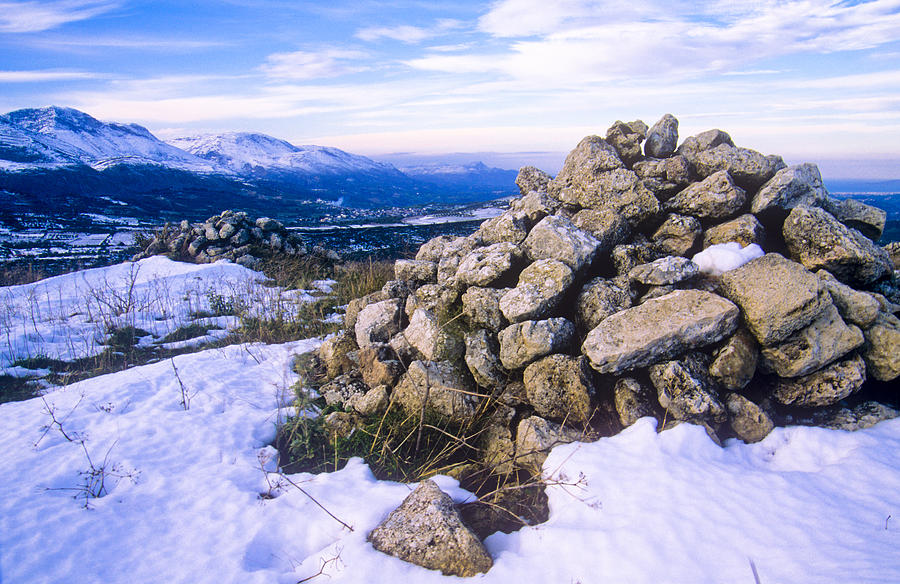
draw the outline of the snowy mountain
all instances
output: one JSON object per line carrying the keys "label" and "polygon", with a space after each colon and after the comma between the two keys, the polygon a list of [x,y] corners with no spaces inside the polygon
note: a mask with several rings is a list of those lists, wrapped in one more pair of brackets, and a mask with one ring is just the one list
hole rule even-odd
{"label": "snowy mountain", "polygon": [[254,133],[230,132],[221,134],[179,138],[169,141],[170,144],[196,156],[230,169],[238,173],[246,173],[261,170],[287,170],[312,174],[329,174],[368,173],[400,175],[399,171],[391,165],[375,161],[363,156],[351,154],[335,148],[311,145],[297,146],[285,141],[264,134]]}
{"label": "snowy mountain", "polygon": [[519,194],[517,189],[509,190],[515,185],[516,171],[489,167],[482,162],[473,162],[464,164],[431,162],[417,165],[401,166],[399,171],[421,182],[443,189],[468,190],[491,189],[497,192],[498,196],[506,194]]}
{"label": "snowy mountain", "polygon": [[44,108],[16,110],[0,117],[0,156],[6,160],[0,161],[0,168],[15,170],[28,168],[30,162],[48,168],[70,165],[86,165],[98,170],[119,164],[155,165],[195,172],[227,172],[225,169],[159,140],[145,128],[136,124],[104,123],[76,109],[52,106]]}

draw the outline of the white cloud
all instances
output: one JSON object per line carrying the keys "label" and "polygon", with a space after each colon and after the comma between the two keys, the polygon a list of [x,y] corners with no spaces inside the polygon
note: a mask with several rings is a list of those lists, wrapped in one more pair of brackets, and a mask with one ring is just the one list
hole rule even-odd
{"label": "white cloud", "polygon": [[0,82],[10,83],[46,82],[85,79],[93,79],[102,77],[102,75],[95,73],[80,71],[44,70],[22,70],[14,71],[6,70],[0,72]]}
{"label": "white cloud", "polygon": [[84,48],[108,48],[145,49],[165,51],[187,51],[228,46],[229,43],[218,40],[214,41],[210,40],[160,38],[141,37],[93,37],[44,37],[37,39],[29,40],[29,45],[57,49]]}
{"label": "white cloud", "polygon": [[441,19],[434,26],[426,28],[408,25],[402,25],[390,27],[368,27],[359,30],[355,36],[364,41],[371,42],[386,38],[409,44],[417,44],[427,39],[433,38],[462,27],[462,22],[452,19]]}
{"label": "white cloud", "polygon": [[294,80],[306,80],[335,77],[367,70],[369,67],[360,63],[369,56],[359,51],[336,49],[330,49],[318,52],[299,51],[287,53],[276,53],[268,56],[265,63],[260,68],[266,75],[272,78]]}
{"label": "white cloud", "polygon": [[112,2],[108,0],[60,0],[51,2],[41,1],[22,1],[14,2],[8,1],[0,2],[0,32],[13,33],[21,33],[38,32],[58,27],[66,23],[89,19],[114,9],[119,6],[119,2]]}

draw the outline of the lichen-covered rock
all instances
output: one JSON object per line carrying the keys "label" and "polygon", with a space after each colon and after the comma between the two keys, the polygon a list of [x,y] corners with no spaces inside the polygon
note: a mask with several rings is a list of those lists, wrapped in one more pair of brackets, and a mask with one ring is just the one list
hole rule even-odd
{"label": "lichen-covered rock", "polygon": [[576,227],[571,220],[554,214],[543,219],[532,228],[524,242],[523,247],[530,260],[551,259],[561,261],[577,272],[592,262],[600,247],[600,242],[590,234]]}
{"label": "lichen-covered rock", "polygon": [[633,238],[632,243],[616,245],[612,250],[611,255],[617,274],[627,278],[628,273],[636,266],[654,261],[669,254],[649,242],[642,236]]}
{"label": "lichen-covered rock", "polygon": [[829,304],[825,310],[811,323],[793,334],[781,343],[763,347],[761,353],[763,366],[783,377],[795,377],[805,375],[821,368],[863,344],[864,340],[862,332],[855,326],[846,324],[833,304]]}
{"label": "lichen-covered rock", "polygon": [[694,262],[686,258],[677,256],[668,256],[646,264],[639,265],[632,269],[628,274],[630,281],[648,285],[660,286],[678,283],[689,279],[699,274],[700,269]]}
{"label": "lichen-covered rock", "polygon": [[459,297],[459,292],[456,288],[443,286],[436,284],[425,284],[418,287],[407,296],[405,307],[405,313],[411,318],[416,309],[425,309],[437,315],[442,315],[447,314]]}
{"label": "lichen-covered rock", "polygon": [[588,331],[594,328],[604,319],[631,306],[632,302],[629,290],[620,286],[614,281],[599,277],[585,284],[576,301],[575,321],[581,330]]}
{"label": "lichen-covered rock", "polygon": [[525,166],[520,169],[515,181],[520,190],[520,194],[524,197],[533,192],[540,193],[546,193],[550,182],[553,178],[551,175],[533,166]]}
{"label": "lichen-covered rock", "polygon": [[804,206],[793,208],[783,225],[784,238],[792,257],[811,270],[823,268],[827,270],[840,280],[849,284],[868,284],[890,273],[893,268],[892,263],[886,252],[860,233],[845,226],[823,209]]}
{"label": "lichen-covered rock", "polygon": [[386,411],[389,405],[390,401],[389,389],[387,385],[377,385],[364,394],[355,394],[346,401],[345,407],[349,408],[364,416],[378,415]]}
{"label": "lichen-covered rock", "polygon": [[582,351],[590,360],[593,367],[601,373],[617,373],[670,359],[686,351],[716,343],[732,333],[738,324],[739,310],[733,303],[713,293],[696,290],[679,290],[609,316],[589,332],[582,346]]}
{"label": "lichen-covered rock", "polygon": [[408,327],[404,330],[404,334],[411,345],[423,355],[426,360],[433,361],[456,360],[464,354],[464,344],[462,338],[449,328],[442,326],[436,315],[426,309],[417,309],[413,314]]}
{"label": "lichen-covered rock", "polygon": [[856,355],[845,360],[836,362],[811,374],[791,379],[779,379],[775,382],[772,394],[775,399],[783,404],[804,407],[818,407],[832,405],[858,391],[866,380],[866,367],[862,357]]}
{"label": "lichen-covered rock", "polygon": [[634,172],[625,168],[619,168],[602,173],[593,178],[590,184],[574,192],[575,198],[573,204],[583,208],[604,209],[609,209],[623,216],[632,227],[642,226],[652,221],[660,211],[659,201]]}
{"label": "lichen-covered rock", "polygon": [[368,535],[367,540],[378,550],[406,561],[451,576],[468,577],[487,572],[492,566],[492,559],[480,541],[463,523],[450,497],[446,494],[431,480],[424,480],[394,511]]}
{"label": "lichen-covered rock", "polygon": [[529,233],[530,223],[528,216],[523,212],[509,210],[498,216],[487,220],[482,225],[476,233],[486,245],[503,242],[509,242],[517,245],[521,243]]}
{"label": "lichen-covered rock", "polygon": [[659,158],[664,158],[672,155],[675,151],[678,139],[678,120],[670,114],[666,114],[650,128],[647,134],[645,146],[645,153],[648,157]]}
{"label": "lichen-covered rock", "polygon": [[507,424],[490,424],[485,429],[482,435],[482,459],[485,465],[494,473],[500,475],[512,474],[515,470],[515,443],[512,432]]}
{"label": "lichen-covered rock", "polygon": [[523,379],[528,399],[533,406],[537,415],[547,419],[578,426],[587,423],[592,413],[592,398],[595,393],[595,389],[591,371],[585,358],[558,354],[553,354],[532,363],[525,368]]}
{"label": "lichen-covered rock", "polygon": [[513,276],[522,262],[522,254],[518,246],[508,242],[503,242],[476,249],[470,252],[463,258],[456,271],[456,279],[464,285],[485,287],[490,286]]}
{"label": "lichen-covered rock", "polygon": [[610,209],[582,209],[576,213],[572,219],[573,224],[580,229],[594,236],[600,243],[600,252],[608,250],[626,240],[631,233],[631,227],[622,215]]}
{"label": "lichen-covered rock", "polygon": [[865,344],[862,350],[862,355],[865,360],[870,376],[880,381],[892,381],[900,376],[900,318],[881,312],[873,325],[864,330]]}
{"label": "lichen-covered rock", "polygon": [[840,282],[826,270],[818,270],[816,274],[824,284],[839,312],[846,321],[864,328],[871,326],[875,321],[880,311],[881,306],[877,299],[870,294],[858,291]]}
{"label": "lichen-covered rock", "polygon": [[407,413],[418,415],[425,403],[426,408],[456,423],[463,423],[471,419],[475,412],[479,399],[475,393],[475,387],[467,372],[463,372],[455,363],[447,361],[413,361],[393,391],[393,398]]}
{"label": "lichen-covered rock", "polygon": [[690,184],[691,167],[686,158],[680,155],[677,155],[663,159],[644,159],[634,164],[633,169],[636,175],[640,178],[643,185],[661,201],[668,199],[671,195]]}
{"label": "lichen-covered rock", "polygon": [[500,299],[512,288],[484,288],[472,286],[461,297],[462,301],[463,313],[472,328],[485,328],[491,331],[497,332],[509,324],[500,307]]}
{"label": "lichen-covered rock", "polygon": [[563,262],[551,259],[542,259],[534,262],[521,272],[517,286],[509,291],[500,298],[499,307],[503,314],[509,322],[519,322],[525,320],[537,320],[548,317],[557,307],[563,296],[574,281],[574,275],[571,269]]}
{"label": "lichen-covered rock", "polygon": [[864,203],[856,199],[849,198],[836,202],[832,202],[827,208],[838,220],[850,228],[855,229],[874,242],[878,241],[881,237],[886,223],[887,215],[886,211]]}
{"label": "lichen-covered rock", "polygon": [[692,184],[668,200],[665,205],[667,210],[684,215],[688,215],[705,220],[722,220],[735,215],[742,208],[746,201],[746,194],[745,190],[735,185],[727,171],[718,171],[700,182]]}
{"label": "lichen-covered rock", "polygon": [[776,169],[775,162],[754,150],[731,146],[723,143],[711,149],[700,151],[692,162],[697,173],[704,178],[723,170],[727,171],[737,185],[747,190],[754,190],[774,176]]}
{"label": "lichen-covered rock", "polygon": [[357,357],[360,372],[364,381],[368,387],[372,388],[382,385],[393,386],[403,373],[403,368],[390,346],[386,344],[372,345],[360,349]]}
{"label": "lichen-covered rock", "polygon": [[721,145],[735,146],[729,134],[723,131],[716,129],[705,131],[697,135],[686,138],[680,146],[676,149],[676,153],[683,156],[689,161],[692,166],[695,166],[697,158],[701,152],[715,148]]}
{"label": "lichen-covered rock", "polygon": [[702,228],[699,220],[694,217],[684,215],[670,214],[653,234],[652,239],[657,247],[669,255],[680,256],[685,256],[695,247],[702,233]]}
{"label": "lichen-covered rock", "polygon": [[421,246],[416,255],[415,260],[425,261],[438,262],[443,258],[450,256],[462,256],[473,250],[476,246],[476,241],[471,237],[457,237],[449,236],[438,236],[430,240]]}
{"label": "lichen-covered rock", "polygon": [[736,269],[726,272],[721,276],[720,287],[723,294],[741,308],[744,321],[761,345],[773,345],[784,340],[796,331],[806,326],[821,314],[831,304],[829,296],[818,278],[800,265],[777,254],[771,253],[751,261]]}
{"label": "lichen-covered rock", "polygon": [[755,216],[751,214],[744,214],[732,220],[711,227],[704,232],[703,247],[707,248],[713,245],[732,242],[737,242],[743,247],[753,244],[764,246],[766,239],[765,229]]}
{"label": "lichen-covered rock", "polygon": [[394,264],[395,276],[397,280],[421,283],[435,283],[437,276],[437,265],[434,261],[397,259]]}
{"label": "lichen-covered rock", "polygon": [[349,302],[344,315],[344,325],[347,330],[355,330],[355,326],[360,312],[369,305],[382,301],[391,299],[390,297],[380,290],[364,296],[354,299]]}
{"label": "lichen-covered rock", "polygon": [[549,196],[544,190],[540,192],[529,192],[522,197],[511,202],[510,209],[523,215],[531,225],[535,224],[545,217],[556,213],[560,209],[561,203]]}
{"label": "lichen-covered rock", "polygon": [[347,374],[337,376],[319,389],[319,393],[324,397],[328,405],[341,405],[347,402],[352,396],[365,394],[370,388],[362,381],[358,372],[352,372]]}
{"label": "lichen-covered rock", "polygon": [[575,337],[575,327],[570,321],[564,318],[552,318],[547,320],[527,321],[513,324],[500,331],[499,335],[501,364],[508,370],[514,370],[525,366],[538,358],[554,353],[565,352],[571,345]]}
{"label": "lichen-covered rock", "polygon": [[900,242],[893,242],[886,244],[883,248],[890,258],[893,264],[895,270],[900,270]]}
{"label": "lichen-covered rock", "polygon": [[730,392],[725,395],[724,402],[729,418],[730,425],[738,437],[746,443],[754,443],[763,440],[771,431],[774,427],[774,423],[766,411],[758,405],[744,396],[737,393]]}
{"label": "lichen-covered rock", "polygon": [[624,164],[614,146],[598,136],[587,136],[569,153],[560,172],[548,185],[549,194],[555,198],[567,204],[578,204],[577,194],[591,187],[595,181],[597,176],[607,171],[617,168],[622,168]]}
{"label": "lichen-covered rock", "polygon": [[824,186],[820,172],[817,165],[806,163],[781,169],[767,182],[762,186],[752,200],[750,209],[753,214],[770,213],[774,212],[783,216],[790,210],[800,205],[821,207],[827,204],[828,194]]}
{"label": "lichen-covered rock", "polygon": [[391,337],[401,330],[402,304],[401,299],[388,299],[368,305],[359,312],[354,326],[357,343],[360,347],[365,347],[375,343],[387,343]]}
{"label": "lichen-covered rock", "polygon": [[342,330],[323,341],[318,350],[318,355],[326,369],[326,374],[328,378],[333,378],[342,374],[348,373],[355,365],[348,355],[350,353],[358,349],[355,337],[345,330]]}
{"label": "lichen-covered rock", "polygon": [[655,392],[635,378],[624,377],[617,380],[613,389],[616,412],[623,427],[629,427],[642,417],[656,417],[658,404]]}
{"label": "lichen-covered rock", "polygon": [[531,416],[520,421],[517,427],[516,436],[516,465],[537,475],[541,475],[541,468],[548,455],[549,451],[556,445],[574,442],[585,438],[584,432],[556,424],[538,416]]}
{"label": "lichen-covered rock", "polygon": [[838,430],[853,431],[869,428],[882,421],[900,417],[900,411],[884,404],[872,401],[866,401],[852,408],[832,408],[815,411],[808,420],[800,420],[804,423]]}
{"label": "lichen-covered rock", "polygon": [[721,424],[727,419],[727,414],[724,406],[719,399],[717,387],[708,373],[706,360],[701,354],[691,353],[682,359],[655,364],[649,367],[648,371],[652,382],[657,389],[660,406],[665,409],[668,415],[678,420],[690,422],[700,422],[712,425]]}
{"label": "lichen-covered rock", "polygon": [[737,391],[742,389],[748,384],[755,374],[759,357],[759,349],[756,341],[750,332],[741,327],[714,352],[712,362],[709,368],[709,373],[723,387],[728,390]]}
{"label": "lichen-covered rock", "polygon": [[616,121],[607,131],[606,136],[606,141],[614,146],[622,160],[629,166],[642,158],[641,145],[646,135],[638,131],[630,125],[620,121]]}
{"label": "lichen-covered rock", "polygon": [[479,329],[466,335],[465,340],[465,361],[476,383],[481,387],[490,388],[502,387],[506,383],[507,375],[500,362],[499,351],[499,343],[490,332],[484,329]]}

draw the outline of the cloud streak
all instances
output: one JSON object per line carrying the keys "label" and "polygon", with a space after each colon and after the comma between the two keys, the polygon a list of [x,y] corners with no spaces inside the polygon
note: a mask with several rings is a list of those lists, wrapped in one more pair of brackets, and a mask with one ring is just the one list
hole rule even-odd
{"label": "cloud streak", "polygon": [[289,80],[307,80],[329,78],[365,71],[370,67],[361,63],[368,58],[367,54],[360,51],[340,49],[328,49],[319,52],[301,51],[273,54],[267,57],[266,61],[259,69],[271,78]]}
{"label": "cloud streak", "polygon": [[0,2],[0,33],[28,33],[39,32],[55,28],[71,22],[86,20],[110,11],[118,7],[119,3],[102,0],[59,0],[57,1],[22,1],[14,2],[8,1]]}

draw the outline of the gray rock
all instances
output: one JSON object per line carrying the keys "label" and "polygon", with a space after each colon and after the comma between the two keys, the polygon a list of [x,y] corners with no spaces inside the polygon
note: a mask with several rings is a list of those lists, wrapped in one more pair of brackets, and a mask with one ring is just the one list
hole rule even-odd
{"label": "gray rock", "polygon": [[368,305],[359,312],[354,327],[357,343],[361,347],[365,347],[375,343],[386,343],[397,333],[401,331],[402,304],[399,299],[390,299]]}
{"label": "gray rock", "polygon": [[403,372],[403,367],[388,344],[379,344],[359,349],[357,356],[360,372],[364,381],[368,387],[372,388],[382,385],[393,387]]}
{"label": "gray rock", "polygon": [[426,309],[417,309],[413,314],[408,327],[403,332],[409,343],[414,347],[429,361],[458,360],[464,353],[464,343],[461,337],[454,333],[451,327],[442,326],[436,315]]}
{"label": "gray rock", "polygon": [[657,389],[660,406],[666,410],[667,415],[679,420],[690,422],[700,422],[712,425],[722,424],[728,417],[724,406],[719,399],[716,384],[709,375],[702,355],[694,353],[686,356],[682,359],[660,363],[650,366],[648,370],[652,382]]}
{"label": "gray rock", "polygon": [[[397,298],[406,301],[411,294],[416,290],[418,283],[412,280],[398,279],[393,280],[388,280],[382,287],[381,292],[385,295],[386,299],[391,298]],[[434,286],[434,284],[427,284],[430,286]]]}
{"label": "gray rock", "polygon": [[900,319],[892,315],[880,313],[874,324],[864,331],[865,344],[862,350],[862,355],[865,360],[870,376],[880,381],[892,381],[900,376]]}
{"label": "gray rock", "polygon": [[828,193],[824,186],[820,172],[817,166],[809,163],[805,163],[780,170],[767,182],[761,187],[751,202],[751,212],[757,214],[768,212],[777,212],[784,216],[789,210],[801,205],[821,207],[825,205],[828,200]]}
{"label": "gray rock", "polygon": [[369,305],[378,302],[391,299],[383,291],[377,291],[356,299],[351,300],[346,308],[344,318],[344,325],[346,329],[354,330],[360,312]]}
{"label": "gray rock", "polygon": [[604,319],[631,306],[632,302],[629,290],[618,285],[613,281],[598,277],[588,282],[583,288],[576,301],[576,323],[581,330],[588,331],[594,328]]}
{"label": "gray rock", "polygon": [[620,157],[628,166],[632,165],[642,157],[641,144],[646,136],[643,133],[638,131],[630,125],[620,121],[616,121],[607,131],[606,136],[606,141],[614,146]]}
{"label": "gray rock", "polygon": [[884,249],[891,259],[895,270],[900,270],[900,242],[892,242],[885,245],[882,249]]}
{"label": "gray rock", "polygon": [[330,437],[337,438],[348,438],[355,430],[358,426],[360,421],[358,416],[351,412],[334,411],[326,415],[323,420],[323,425],[325,430]]}
{"label": "gray rock", "polygon": [[584,425],[589,421],[592,413],[592,400],[595,390],[591,371],[584,357],[572,357],[567,355],[553,354],[532,363],[525,368],[523,379],[528,400],[534,407],[536,414],[544,418],[575,426]]}
{"label": "gray rock", "polygon": [[686,158],[680,155],[676,155],[665,159],[645,159],[634,164],[633,169],[647,189],[651,191],[660,201],[667,199],[673,194],[691,183],[691,167]]}
{"label": "gray rock", "polygon": [[872,325],[878,316],[881,306],[878,300],[870,294],[858,291],[842,283],[826,270],[818,270],[816,274],[824,285],[843,319],[864,329]]}
{"label": "gray rock", "polygon": [[464,423],[470,420],[474,415],[480,399],[475,393],[475,387],[467,372],[462,371],[456,364],[448,361],[413,361],[393,391],[393,398],[408,414],[419,415],[425,403],[426,409],[442,416],[455,423]]}
{"label": "gray rock", "polygon": [[796,331],[806,326],[831,305],[830,298],[818,278],[800,265],[777,254],[766,254],[747,263],[739,268],[725,272],[721,277],[720,288],[723,294],[742,309],[744,321],[761,345],[774,345],[784,340]]}
{"label": "gray rock", "polygon": [[522,255],[519,247],[511,243],[503,242],[476,249],[466,255],[460,264],[456,272],[456,277],[459,282],[468,286],[490,286],[506,278],[512,277],[517,270],[522,260]]}
{"label": "gray rock", "polygon": [[490,424],[485,429],[482,435],[482,459],[485,465],[494,473],[498,475],[507,475],[515,472],[515,443],[512,432],[506,424]]}
{"label": "gray rock", "polygon": [[538,416],[531,416],[520,421],[517,427],[516,436],[516,465],[536,475],[540,475],[542,466],[552,448],[557,445],[574,442],[585,438],[584,432],[565,427],[546,420]]}
{"label": "gray rock", "polygon": [[533,227],[524,242],[523,247],[529,258],[533,260],[550,259],[561,261],[577,272],[592,262],[600,246],[600,242],[590,234],[578,228],[567,218],[554,215],[543,219]]}
{"label": "gray rock", "polygon": [[694,277],[699,274],[699,267],[692,261],[686,258],[678,256],[668,256],[646,264],[639,265],[632,269],[628,275],[630,281],[648,285],[658,286],[678,283]]}
{"label": "gray rock", "polygon": [[400,259],[395,261],[394,267],[395,277],[397,280],[414,282],[419,283],[435,283],[437,280],[437,265],[434,261]]}
{"label": "gray rock", "polygon": [[523,367],[539,358],[550,354],[563,352],[570,347],[575,337],[575,329],[573,324],[565,318],[554,318],[540,321],[525,321],[511,325],[500,331],[499,335],[501,364],[509,371]]}
{"label": "gray rock", "polygon": [[886,211],[866,204],[856,199],[849,198],[829,205],[828,210],[840,221],[847,226],[858,231],[873,242],[877,242],[881,238],[887,218]]}
{"label": "gray rock", "polygon": [[701,133],[697,135],[686,138],[682,144],[677,148],[676,152],[684,157],[688,160],[692,167],[696,165],[697,158],[701,152],[715,148],[721,145],[734,146],[732,139],[727,133],[717,129],[713,129]]}
{"label": "gray rock", "polygon": [[548,193],[565,204],[577,204],[577,193],[590,188],[597,176],[607,171],[624,166],[614,146],[598,136],[586,136],[568,155],[560,172],[548,185]]}
{"label": "gray rock", "polygon": [[855,326],[845,324],[833,304],[829,304],[825,310],[811,323],[793,334],[784,341],[776,345],[764,346],[761,352],[763,366],[783,377],[797,377],[814,372],[863,344],[864,340],[862,332]]}
{"label": "gray rock", "polygon": [[478,538],[464,525],[449,496],[441,491],[432,480],[424,480],[391,514],[368,535],[367,540],[378,550],[406,561],[433,570],[439,570],[445,575],[451,576],[468,577],[487,572],[492,566],[492,559]]}
{"label": "gray rock", "polygon": [[669,114],[665,114],[662,118],[651,127],[647,135],[646,142],[644,149],[647,156],[657,158],[664,158],[672,155],[675,151],[678,140],[678,120],[673,116]]}
{"label": "gray rock", "polygon": [[732,220],[713,226],[706,230],[704,234],[703,247],[706,248],[712,245],[731,242],[738,242],[743,247],[752,244],[763,246],[766,240],[766,233],[764,228],[753,214],[744,214]]}
{"label": "gray rock", "polygon": [[463,314],[473,328],[484,328],[495,332],[500,330],[509,324],[500,308],[500,299],[512,289],[483,288],[474,286],[469,288],[462,296]]}
{"label": "gray rock", "polygon": [[479,329],[466,335],[465,340],[465,361],[476,383],[481,387],[490,388],[502,387],[507,382],[507,374],[500,363],[499,352],[499,344],[495,337],[488,331],[484,329]]}
{"label": "gray rock", "polygon": [[710,375],[723,387],[729,390],[736,391],[743,389],[751,380],[755,374],[759,358],[759,349],[756,341],[748,330],[744,328],[740,328],[713,353],[713,360],[709,368]]}
{"label": "gray rock", "polygon": [[197,255],[205,248],[208,243],[207,237],[200,235],[190,243],[188,247],[188,253],[193,256]]}
{"label": "gray rock", "polygon": [[486,244],[491,244],[503,242],[509,242],[517,245],[521,243],[528,234],[531,223],[526,213],[509,210],[498,216],[484,221],[478,230],[477,235]]}
{"label": "gray rock", "polygon": [[755,190],[775,175],[775,163],[759,152],[749,149],[730,146],[726,144],[721,144],[713,148],[699,152],[693,162],[695,169],[700,176],[705,178],[721,170],[726,170],[737,185],[747,190]]}
{"label": "gray rock", "polygon": [[562,298],[574,281],[574,273],[564,262],[552,259],[542,259],[536,261],[522,271],[519,277],[518,285],[500,298],[499,307],[509,322],[518,322],[526,320],[536,320],[548,317],[558,306]]}
{"label": "gray rock", "polygon": [[730,424],[736,435],[746,443],[754,443],[762,440],[774,429],[774,424],[771,418],[763,408],[740,394],[731,392],[725,395],[724,401],[729,417]]}
{"label": "gray rock", "polygon": [[697,218],[717,221],[731,217],[740,211],[746,201],[746,192],[741,188],[735,185],[727,171],[718,171],[700,182],[692,184],[667,201],[665,205],[666,209],[680,214],[693,216]]}
{"label": "gray rock", "polygon": [[621,311],[605,319],[588,334],[582,346],[582,351],[591,361],[591,365],[601,373],[617,373],[669,359],[689,350],[715,343],[732,333],[737,325],[739,310],[733,303],[713,293],[695,290],[679,290],[658,298],[650,300],[641,305]]}
{"label": "gray rock", "polygon": [[847,408],[831,408],[814,412],[810,420],[804,422],[809,424],[838,430],[853,431],[869,428],[882,421],[900,417],[900,411],[879,402],[868,401],[858,405],[851,409]]}
{"label": "gray rock", "polygon": [[319,388],[319,393],[325,398],[327,405],[342,405],[348,401],[352,396],[364,394],[370,389],[357,374],[350,373],[350,374],[339,375],[328,383]]}
{"label": "gray rock", "polygon": [[669,255],[685,256],[695,247],[702,234],[702,228],[698,219],[690,216],[670,214],[667,218],[653,234],[652,239],[657,247]]}
{"label": "gray rock", "polygon": [[809,269],[814,270],[824,268],[840,280],[849,284],[869,284],[890,273],[893,268],[892,263],[886,252],[860,233],[845,226],[824,209],[802,206],[793,209],[785,221],[783,227],[784,238],[792,257]]}
{"label": "gray rock", "polygon": [[660,209],[659,201],[634,172],[624,168],[620,168],[605,172],[592,178],[591,182],[578,189],[573,189],[574,202],[566,203],[597,210],[609,209],[623,216],[632,228],[653,222]]}
{"label": "gray rock", "polygon": [[596,210],[592,209],[582,209],[575,214],[572,221],[576,227],[594,236],[600,243],[599,252],[609,250],[614,246],[626,241],[631,233],[631,228],[623,216],[611,209]]}
{"label": "gray rock", "polygon": [[405,307],[406,313],[410,318],[417,308],[422,308],[428,310],[440,317],[450,312],[451,308],[459,297],[458,291],[454,288],[450,288],[434,284],[426,284],[419,287],[408,296]]}
{"label": "gray rock", "polygon": [[615,266],[617,274],[626,278],[630,271],[635,267],[639,265],[651,262],[667,255],[664,251],[651,244],[645,240],[641,241],[642,238],[635,238],[634,243],[625,244],[621,244],[614,247],[611,254],[613,262]]}
{"label": "gray rock", "polygon": [[791,379],[779,379],[775,382],[772,394],[775,399],[783,404],[804,407],[820,407],[834,404],[860,390],[866,379],[866,367],[862,357],[857,355],[844,360],[836,362],[827,367],[808,375]]}
{"label": "gray rock", "polygon": [[345,406],[364,416],[371,416],[381,414],[386,411],[390,403],[389,388],[385,384],[374,387],[364,394],[351,396],[348,400]]}
{"label": "gray rock", "polygon": [[421,246],[416,255],[416,260],[438,262],[443,258],[450,256],[461,256],[466,254],[473,250],[476,246],[474,240],[468,237],[438,236],[430,240]]}
{"label": "gray rock", "polygon": [[318,354],[320,359],[326,368],[326,373],[328,378],[333,378],[340,374],[347,373],[354,368],[354,364],[348,356],[348,354],[359,349],[354,336],[345,330],[341,330],[333,336],[326,339],[320,346],[318,350]]}
{"label": "gray rock", "polygon": [[635,378],[625,377],[617,380],[614,387],[614,403],[619,420],[623,427],[630,426],[642,417],[657,417],[657,399],[654,392]]}
{"label": "gray rock", "polygon": [[546,191],[536,192],[533,191],[526,194],[522,197],[511,202],[510,207],[514,212],[523,214],[531,225],[536,223],[545,217],[556,213],[560,208],[560,203],[546,194]]}
{"label": "gray rock", "polygon": [[277,220],[266,217],[261,217],[256,220],[255,223],[256,226],[264,231],[276,232],[280,232],[284,230],[283,225]]}
{"label": "gray rock", "polygon": [[237,232],[237,228],[234,224],[230,223],[225,223],[219,230],[219,239],[226,240],[230,238]]}
{"label": "gray rock", "polygon": [[520,169],[515,181],[520,190],[520,194],[524,197],[533,192],[540,193],[546,193],[553,176],[533,166],[525,166]]}

